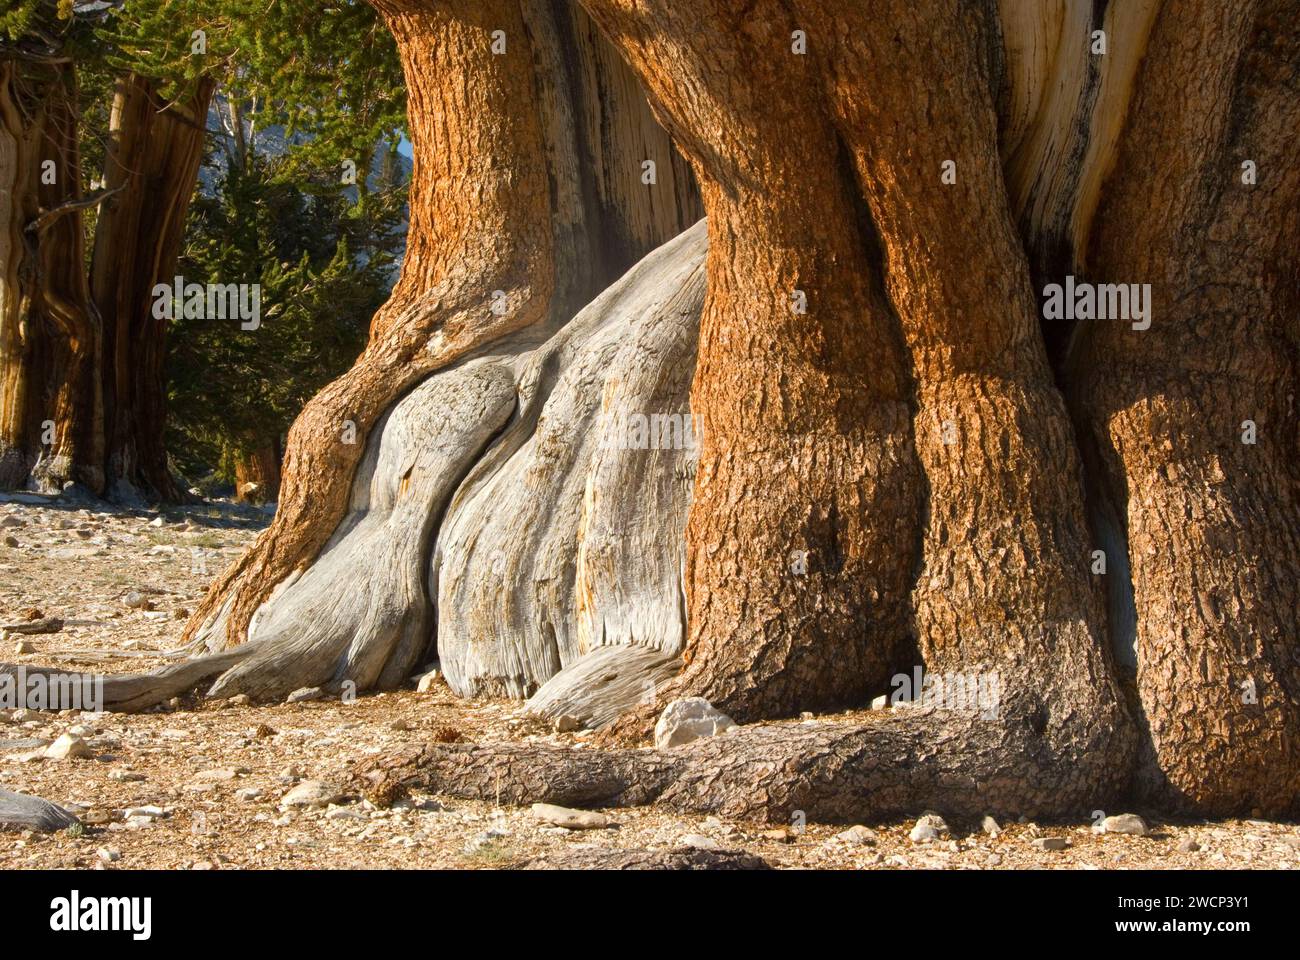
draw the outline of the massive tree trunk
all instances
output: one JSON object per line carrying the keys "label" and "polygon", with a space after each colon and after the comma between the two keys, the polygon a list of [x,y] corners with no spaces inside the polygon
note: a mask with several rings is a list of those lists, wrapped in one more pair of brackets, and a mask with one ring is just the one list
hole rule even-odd
{"label": "massive tree trunk", "polygon": [[[55,492],[71,480],[102,496],[179,499],[182,495],[168,469],[163,445],[165,322],[153,315],[153,285],[171,280],[201,159],[211,84],[204,82],[192,96],[174,105],[162,102],[147,79],[124,77],[114,95],[103,190],[83,197],[77,137],[79,111],[74,69],[60,62],[30,61],[19,52],[0,63],[0,163],[3,277],[0,288],[0,487],[34,486]],[[92,262],[87,276],[82,211],[99,205]]]}
{"label": "massive tree trunk", "polygon": [[[1087,0],[834,4],[810,0],[581,0],[587,15],[566,2],[375,0],[397,35],[406,67],[416,159],[411,243],[402,278],[358,367],[315,399],[291,431],[280,517],[216,586],[188,629],[215,653],[151,677],[120,678],[105,694],[119,708],[137,708],[211,676],[214,693],[280,697],[299,685],[393,687],[435,647],[454,691],[532,696],[532,709],[637,739],[665,701],[700,694],[747,723],[734,734],[671,750],[564,750],[528,745],[414,747],[362,765],[359,783],[384,800],[413,783],[461,795],[590,804],[656,803],[739,816],[857,819],[923,810],[1083,818],[1121,798],[1134,775],[1142,796],[1169,807],[1216,813],[1294,811],[1300,735],[1296,384],[1300,159],[1295,152],[1298,22],[1286,0],[1109,4]],[[1064,321],[1037,296],[1074,283],[1152,284],[1151,313]],[[924,703],[809,725],[771,722],[807,710],[860,706],[918,667],[937,679]],[[693,193],[646,101],[692,166],[709,222],[691,228]],[[639,187],[642,160],[659,157],[657,185]],[[1112,289],[1091,302],[1139,305]]]}
{"label": "massive tree trunk", "polygon": [[155,317],[153,289],[159,283],[171,284],[183,239],[185,220],[201,163],[212,84],[203,80],[195,91],[176,103],[161,100],[152,81],[133,74],[118,80],[112,105],[104,181],[112,195],[100,206],[90,274],[91,293],[103,324],[102,382],[105,423],[105,494],[130,498],[136,491],[174,501],[183,496],[168,468],[164,445],[166,320]]}
{"label": "massive tree trunk", "polygon": [[1129,632],[1145,745],[1138,772],[1143,793],[1156,803],[1216,813],[1285,810],[1300,794],[1300,465],[1297,454],[1300,273],[1300,25],[1291,2],[1185,3],[1182,17],[1159,20],[1089,250],[1088,274],[1109,281],[1153,284],[1150,329],[1096,321],[1082,329],[1072,369],[1077,407],[1097,456],[1099,478],[1126,534],[1136,629]]}
{"label": "massive tree trunk", "polygon": [[81,212],[91,199],[81,196],[76,81],[71,64],[26,61],[16,53],[0,60],[0,487],[16,487],[30,480],[44,489],[58,490],[69,480],[100,490],[103,484],[102,408],[98,400],[100,328],[91,304],[84,266],[84,235]]}

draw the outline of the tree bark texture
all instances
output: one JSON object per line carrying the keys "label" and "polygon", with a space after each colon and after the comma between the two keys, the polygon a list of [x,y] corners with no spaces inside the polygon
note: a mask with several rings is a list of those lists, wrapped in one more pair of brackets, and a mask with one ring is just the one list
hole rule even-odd
{"label": "tree bark texture", "polygon": [[[746,724],[735,734],[673,750],[563,751],[528,745],[414,747],[358,772],[380,794],[413,784],[460,795],[607,805],[654,802],[735,816],[857,818],[921,811],[1086,817],[1128,791],[1181,812],[1286,814],[1296,809],[1300,712],[1297,364],[1300,21],[1293,0],[822,3],[818,0],[586,0],[564,3],[376,1],[399,39],[410,88],[416,167],[409,260],[358,367],[313,400],[290,434],[281,516],[212,590],[189,633],[215,651],[247,639],[212,691],[273,697],[305,684],[396,686],[435,645],[455,691],[533,696],[534,709],[639,739],[666,701],[698,694]],[[863,705],[913,669],[994,682],[996,703],[899,707],[854,722],[764,723],[804,711]],[[1046,312],[1049,283],[1151,285],[1145,317]],[[700,431],[698,447],[601,442],[611,416],[630,411],[686,415]],[[694,228],[693,183],[667,137],[690,165],[708,222]],[[638,180],[649,153],[662,158],[655,187]]]}

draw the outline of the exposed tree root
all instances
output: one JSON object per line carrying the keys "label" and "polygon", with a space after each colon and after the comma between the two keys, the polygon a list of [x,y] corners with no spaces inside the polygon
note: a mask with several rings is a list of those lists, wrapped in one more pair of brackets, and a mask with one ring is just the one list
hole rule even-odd
{"label": "exposed tree root", "polygon": [[[248,645],[238,649],[172,664],[147,673],[137,674],[109,675],[70,672],[60,668],[0,663],[0,676],[10,676],[29,681],[37,679],[43,682],[47,691],[59,691],[59,697],[73,685],[82,685],[81,701],[88,710],[97,706],[104,710],[118,712],[139,712],[191,691],[203,682],[228,670],[257,651],[256,645]],[[62,709],[60,702],[46,701],[49,709]],[[91,702],[88,697],[93,689],[97,702]],[[21,698],[26,691],[20,688],[17,692]]]}
{"label": "exposed tree root", "polygon": [[758,856],[742,851],[687,849],[669,851],[634,848],[619,850],[572,850],[553,856],[540,857],[524,863],[521,869],[534,870],[766,870],[772,869],[767,862]]}
{"label": "exposed tree root", "polygon": [[[354,483],[349,512],[314,564],[282,583],[251,620],[248,643],[146,674],[103,678],[104,709],[131,711],[151,707],[216,676],[208,695],[274,700],[306,686],[346,693],[398,687],[428,653],[436,631],[441,668],[458,694],[503,691],[525,697],[570,664],[582,664],[550,686],[539,713],[579,715],[592,726],[607,722],[644,696],[643,681],[661,683],[676,670],[685,633],[679,578],[694,459],[686,397],[703,286],[705,225],[701,222],[647,257],[542,345],[525,334],[504,338],[495,351],[430,376],[399,401],[372,433]],[[671,436],[638,439],[625,434],[630,416],[677,418]],[[620,682],[602,682],[621,658]],[[592,683],[565,683],[574,675]]]}
{"label": "exposed tree root", "polygon": [[365,760],[354,771],[358,788],[378,802],[392,801],[412,787],[459,797],[519,804],[542,802],[589,808],[659,804],[682,812],[711,813],[733,818],[789,822],[801,812],[809,820],[828,822],[872,821],[932,808],[960,819],[988,814],[1045,818],[1085,817],[1119,797],[1123,776],[1101,783],[1081,761],[1091,752],[1111,750],[1110,732],[1099,729],[1070,740],[1061,749],[1042,734],[1038,719],[1022,702],[992,720],[975,713],[921,707],[897,708],[861,723],[827,722],[754,725],[666,751],[569,749],[525,744],[460,745],[428,744]]}

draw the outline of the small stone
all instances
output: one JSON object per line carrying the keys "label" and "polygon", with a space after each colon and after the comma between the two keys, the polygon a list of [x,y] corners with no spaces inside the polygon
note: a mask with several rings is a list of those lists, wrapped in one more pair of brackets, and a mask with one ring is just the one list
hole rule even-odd
{"label": "small stone", "polygon": [[122,604],[129,609],[144,610],[153,610],[153,602],[143,594],[137,591],[130,591],[121,600]]}
{"label": "small stone", "polygon": [[1200,851],[1201,845],[1196,841],[1190,838],[1186,838],[1179,843],[1177,847],[1178,852],[1183,853],[1194,853]]}
{"label": "small stone", "polygon": [[286,703],[292,704],[316,700],[322,698],[324,694],[323,690],[318,687],[306,687],[293,691],[286,699]]}
{"label": "small stone", "polygon": [[114,848],[101,847],[97,851],[97,857],[104,863],[112,863],[118,861],[121,856],[120,851]]}
{"label": "small stone", "polygon": [[413,729],[413,724],[408,720],[404,718],[398,718],[390,723],[390,729],[396,732],[405,732]]}
{"label": "small stone", "polygon": [[151,520],[148,526],[155,528],[160,528],[164,526],[166,521],[163,516],[160,515]]}
{"label": "small stone", "polygon": [[855,845],[874,845],[877,836],[875,831],[862,825],[856,825],[835,835],[834,839],[840,842]]}
{"label": "small stone", "polygon": [[765,831],[761,834],[765,839],[781,843],[793,843],[796,838],[795,834],[788,828],[783,827],[781,828]]}
{"label": "small stone", "polygon": [[216,782],[229,781],[235,779],[238,775],[236,769],[224,768],[201,771],[195,775],[195,780],[205,782]]}
{"label": "small stone", "polygon": [[246,694],[237,694],[226,701],[229,706],[236,707],[245,707],[251,705],[251,698]]}
{"label": "small stone", "polygon": [[258,788],[249,787],[239,789],[235,791],[235,798],[243,802],[253,802],[262,798],[263,794],[262,790]]}
{"label": "small stone", "polygon": [[109,779],[118,782],[141,782],[146,779],[145,775],[125,770],[116,769],[109,772]]}
{"label": "small stone", "polygon": [[16,548],[20,546],[20,542],[12,535],[8,535],[4,537],[4,545],[11,548]]}
{"label": "small stone", "polygon": [[167,811],[162,808],[155,805],[144,805],[142,806],[132,807],[126,808],[123,812],[123,816],[126,820],[137,819],[144,819],[151,820],[168,817]]}
{"label": "small stone", "polygon": [[604,829],[610,825],[608,818],[602,814],[591,811],[582,811],[545,803],[534,803],[531,809],[533,817],[546,823],[570,830]]}
{"label": "small stone", "polygon": [[1097,832],[1104,833],[1113,833],[1143,836],[1147,833],[1147,827],[1142,818],[1134,814],[1122,814],[1107,817],[1098,825]]}
{"label": "small stone", "polygon": [[720,849],[720,844],[716,841],[708,837],[698,834],[687,834],[681,838],[680,843],[685,846],[696,849],[707,850],[715,850]]}
{"label": "small stone", "polygon": [[920,818],[909,833],[909,837],[913,843],[923,843],[935,841],[949,834],[949,828],[943,818],[934,814],[927,814]]}
{"label": "small stone", "polygon": [[14,651],[16,655],[30,654],[36,652],[36,648],[34,644],[29,641],[24,640],[20,640],[15,644]]}
{"label": "small stone", "polygon": [[732,719],[714,707],[704,698],[692,697],[673,701],[663,710],[656,724],[654,737],[656,747],[662,751],[702,738],[714,736],[737,726]]}
{"label": "small stone", "polygon": [[888,705],[888,698],[886,695],[882,695],[875,698],[871,701],[870,709],[875,710],[879,710],[886,709]]}
{"label": "small stone", "polygon": [[44,756],[48,759],[56,760],[71,759],[84,759],[94,756],[94,751],[79,737],[65,733],[45,749]]}
{"label": "small stone", "polygon": [[991,866],[997,866],[1001,864],[1003,859],[1001,855],[996,853],[990,853],[985,861],[986,865]]}
{"label": "small stone", "polygon": [[982,819],[981,828],[984,833],[992,837],[998,836],[1002,831],[1002,829],[994,817],[987,815]]}
{"label": "small stone", "polygon": [[331,806],[325,814],[325,818],[329,820],[342,820],[346,819],[357,820],[364,820],[368,819],[367,814],[360,810],[347,807]]}
{"label": "small stone", "polygon": [[281,807],[304,807],[308,808],[323,807],[335,802],[340,798],[342,792],[337,788],[320,780],[304,780],[288,791],[280,800]]}
{"label": "small stone", "polygon": [[424,693],[432,692],[440,678],[440,673],[437,669],[426,672],[417,678],[417,692]]}
{"label": "small stone", "polygon": [[1031,841],[1031,845],[1038,849],[1048,851],[1059,851],[1067,848],[1068,842],[1065,838],[1055,837],[1041,837]]}
{"label": "small stone", "polygon": [[564,714],[556,718],[554,722],[554,731],[557,733],[565,733],[572,732],[582,729],[582,722],[577,718],[568,714]]}

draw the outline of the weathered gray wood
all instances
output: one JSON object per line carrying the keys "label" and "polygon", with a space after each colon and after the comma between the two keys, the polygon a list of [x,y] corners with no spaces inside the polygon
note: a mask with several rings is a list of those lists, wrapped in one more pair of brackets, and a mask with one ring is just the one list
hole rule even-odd
{"label": "weathered gray wood", "polygon": [[99,684],[94,691],[103,698],[98,708],[109,711],[134,712],[147,709],[193,689],[201,683],[220,674],[251,655],[256,649],[251,644],[222,653],[177,662],[147,673],[137,674],[102,675],[67,670],[62,668],[31,665],[20,665],[0,662],[0,675],[21,675],[28,679],[40,676],[47,679],[51,688],[85,681]]}
{"label": "weathered gray wood", "polygon": [[77,818],[62,808],[41,798],[0,789],[0,831],[16,831],[31,830],[43,832],[51,832],[67,828],[81,822]]}
{"label": "weathered gray wood", "polygon": [[42,618],[37,620],[0,624],[0,631],[6,631],[12,633],[31,635],[48,634],[56,633],[62,630],[65,624],[63,620],[56,618]]}
{"label": "weathered gray wood", "polygon": [[522,417],[472,471],[452,502],[440,533],[429,577],[437,597],[439,658],[451,688],[462,696],[489,693],[526,697],[557,672],[598,646],[633,643],[680,651],[685,633],[682,591],[683,535],[693,482],[694,449],[627,449],[617,443],[618,429],[633,414],[688,417],[689,383],[694,370],[695,338],[704,290],[705,229],[702,222],[652,253],[580,313],[564,331],[534,355],[521,375]]}
{"label": "weathered gray wood", "polygon": [[657,687],[670,679],[681,669],[681,656],[674,652],[666,653],[656,648],[625,644],[600,646],[581,657],[549,679],[528,701],[529,712],[552,719],[569,716],[588,728],[599,728],[613,723],[619,716],[640,704],[654,704]]}
{"label": "weathered gray wood", "polygon": [[[492,691],[523,697],[584,652],[600,645],[641,642],[675,652],[682,646],[681,555],[694,449],[626,450],[603,444],[597,419],[609,402],[640,411],[684,414],[694,354],[694,333],[703,296],[705,236],[702,224],[654,252],[544,344],[532,347],[523,336],[495,345],[493,352],[430,377],[398,403],[375,432],[355,483],[351,510],[314,565],[276,590],[249,625],[252,654],[213,684],[211,695],[276,698],[302,686],[388,688],[400,685],[435,642],[447,682],[461,695]],[[589,529],[592,552],[580,592]],[[619,528],[612,518],[627,515],[640,521]],[[616,551],[608,547],[615,536],[627,541]]]}
{"label": "weathered gray wood", "polygon": [[[548,339],[528,328],[423,381],[398,402],[371,434],[353,486],[350,510],[312,566],[281,581],[251,620],[247,641],[232,661],[202,657],[152,674],[106,680],[107,709],[140,709],[174,695],[180,677],[196,683],[220,672],[209,695],[278,699],[303,686],[346,692],[398,687],[436,644],[444,675],[458,695],[495,692],[524,698],[569,665],[603,647],[636,645],[620,682],[604,687],[610,706],[561,682],[551,691],[550,705],[562,712],[573,694],[584,712],[604,723],[646,678],[658,683],[684,644],[683,537],[695,465],[688,400],[705,279],[706,229],[702,221],[645,258]],[[669,417],[678,430],[647,449],[618,442],[619,433],[635,415]],[[193,652],[223,650],[225,608],[197,634]],[[165,697],[148,689],[153,676],[164,682]]]}

